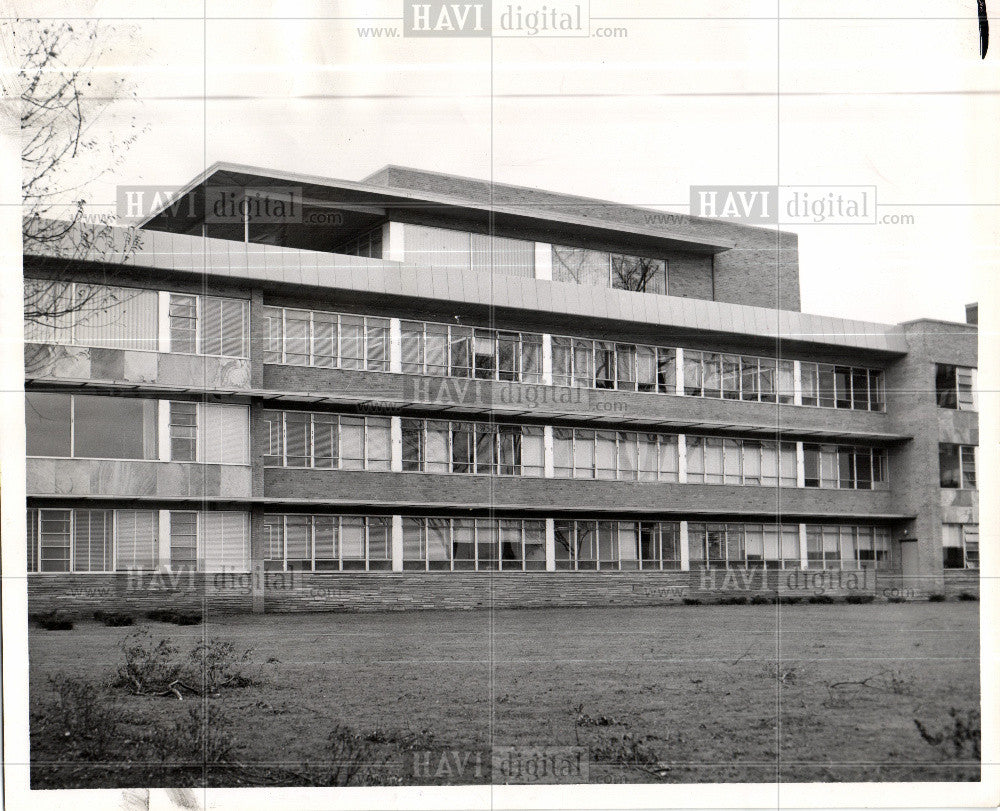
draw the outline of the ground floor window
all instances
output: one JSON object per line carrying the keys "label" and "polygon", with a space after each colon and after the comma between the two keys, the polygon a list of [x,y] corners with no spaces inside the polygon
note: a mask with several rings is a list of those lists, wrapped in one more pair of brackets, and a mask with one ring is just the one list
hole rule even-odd
{"label": "ground floor window", "polygon": [[379,570],[391,568],[391,517],[382,516],[286,514],[270,514],[263,517],[263,539],[265,568],[271,570],[303,571]]}
{"label": "ground floor window", "polygon": [[891,567],[891,548],[888,529],[884,527],[829,525],[806,525],[806,535],[808,568],[845,569],[873,568],[882,569]]}
{"label": "ground floor window", "polygon": [[158,511],[149,510],[129,510],[39,508],[27,510],[27,563],[29,572],[106,572],[130,570],[152,570],[157,564]]}
{"label": "ground floor window", "polygon": [[586,570],[636,570],[680,569],[679,522],[589,521],[568,521],[556,520],[554,524],[555,565],[557,569]]}
{"label": "ground floor window", "polygon": [[446,570],[510,571],[545,570],[545,520],[449,518],[407,518],[403,519],[403,569]]}
{"label": "ground floor window", "polygon": [[966,524],[944,523],[942,527],[943,563],[945,569],[979,569],[979,524]]}
{"label": "ground floor window", "polygon": [[[34,508],[27,512],[27,560],[29,572],[63,572],[68,573],[169,570],[173,572],[246,572],[250,570],[249,518],[247,513],[239,511],[211,511],[106,509]],[[160,529],[166,538],[161,560]]]}

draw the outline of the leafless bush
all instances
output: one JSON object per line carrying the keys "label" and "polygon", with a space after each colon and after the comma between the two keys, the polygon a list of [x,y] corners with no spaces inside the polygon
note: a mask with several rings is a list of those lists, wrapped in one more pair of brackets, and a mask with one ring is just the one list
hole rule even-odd
{"label": "leafless bush", "polygon": [[952,707],[949,711],[950,725],[938,732],[931,732],[928,726],[918,719],[914,719],[914,723],[923,740],[948,757],[954,759],[973,759],[977,761],[981,760],[981,718],[978,710],[961,711]]}

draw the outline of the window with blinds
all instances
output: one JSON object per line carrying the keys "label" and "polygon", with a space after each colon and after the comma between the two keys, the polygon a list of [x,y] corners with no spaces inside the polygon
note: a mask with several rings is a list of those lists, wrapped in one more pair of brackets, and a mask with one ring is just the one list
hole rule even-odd
{"label": "window with blinds", "polygon": [[172,352],[227,357],[245,358],[249,356],[248,345],[249,303],[245,300],[186,294],[170,293],[169,314],[170,347]]}
{"label": "window with blinds", "polygon": [[25,342],[65,344],[109,348],[156,351],[158,347],[158,294],[154,290],[32,279],[25,279]]}
{"label": "window with blinds", "polygon": [[150,570],[157,566],[157,512],[152,510],[105,510],[36,508],[27,511],[27,563],[29,572],[64,572],[87,573],[121,571],[137,569]]}
{"label": "window with blinds", "polygon": [[249,520],[247,513],[234,511],[200,513],[201,556],[203,563],[203,571],[211,573],[222,572],[247,572],[250,568]]}
{"label": "window with blinds", "polygon": [[204,403],[200,405],[201,431],[201,446],[203,450],[203,461],[210,464],[225,464],[246,465],[250,464],[249,451],[249,410],[246,406],[209,403]]}
{"label": "window with blinds", "polygon": [[158,512],[154,510],[117,510],[115,514],[115,541],[116,547],[115,570],[151,570],[158,567]]}

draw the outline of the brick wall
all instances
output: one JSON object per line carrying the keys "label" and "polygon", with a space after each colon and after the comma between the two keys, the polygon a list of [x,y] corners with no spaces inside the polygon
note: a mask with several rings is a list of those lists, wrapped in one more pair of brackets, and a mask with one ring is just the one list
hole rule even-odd
{"label": "brick wall", "polygon": [[980,574],[978,570],[944,570],[944,593],[951,598],[957,597],[964,593],[973,594],[978,597],[980,593]]}
{"label": "brick wall", "polygon": [[[406,572],[297,574],[277,573],[265,575],[258,590],[265,612],[362,611],[453,609],[628,606],[678,604],[690,598],[710,602],[729,597],[778,592],[787,596],[874,594],[878,599],[901,589],[911,589],[908,595],[917,598],[928,593],[917,582],[905,583],[897,572],[772,572],[735,570],[707,572]],[[33,613],[59,608],[83,617],[97,609],[141,612],[161,607],[224,613],[251,612],[254,589],[252,575],[147,575],[139,579],[125,574],[106,575],[44,575],[28,577],[29,611]]]}

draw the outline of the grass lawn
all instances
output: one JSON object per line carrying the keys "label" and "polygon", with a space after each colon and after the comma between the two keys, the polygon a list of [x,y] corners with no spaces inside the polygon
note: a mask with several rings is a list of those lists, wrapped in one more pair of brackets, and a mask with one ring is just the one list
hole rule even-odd
{"label": "grass lawn", "polygon": [[[381,783],[489,782],[489,746],[583,747],[588,756],[590,782],[855,781],[979,780],[979,767],[970,753],[926,742],[913,720],[920,720],[931,734],[953,729],[952,707],[964,714],[979,709],[978,602],[849,605],[715,606],[412,613],[209,616],[203,626],[182,627],[144,620],[137,626],[186,650],[206,636],[253,648],[256,663],[276,656],[257,685],[221,690],[214,698],[137,696],[107,686],[123,658],[119,642],[138,628],[112,628],[80,621],[72,631],[30,630],[33,787],[288,784],[323,783],[323,764],[356,755],[368,765],[351,780]],[[113,701],[127,720],[105,753],[84,755],[53,721],[55,699],[47,678],[59,672],[101,685],[101,701]],[[200,719],[208,707],[231,748],[218,764],[204,769],[203,758],[182,755],[154,759],[133,745],[149,727],[172,724],[193,708]],[[453,768],[465,753],[487,750],[486,770]],[[330,750],[330,733],[337,726],[348,749]],[[432,764],[432,771],[413,776],[414,755]]]}

